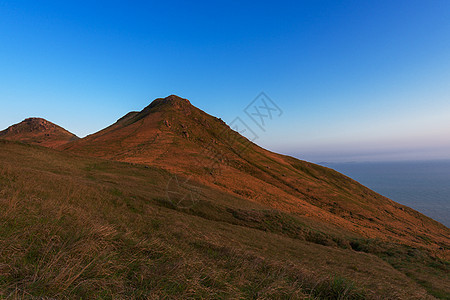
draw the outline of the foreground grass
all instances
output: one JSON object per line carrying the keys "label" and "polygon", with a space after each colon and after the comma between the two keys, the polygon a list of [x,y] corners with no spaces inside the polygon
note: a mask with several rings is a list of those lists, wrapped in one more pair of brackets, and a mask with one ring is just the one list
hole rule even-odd
{"label": "foreground grass", "polygon": [[[353,237],[323,231],[322,227],[302,222],[295,217],[263,209],[211,191],[206,191],[197,206],[181,210],[165,199],[165,187],[171,176],[167,172],[154,168],[74,157],[40,148],[10,143],[0,143],[0,298],[28,298],[37,297],[102,299],[131,298],[270,298],[303,299],[388,299],[392,298],[417,299],[429,297],[425,291],[406,276],[372,254],[354,251],[350,242]],[[211,197],[222,199],[221,205],[211,201]],[[437,276],[442,277],[447,270],[445,266]]]}

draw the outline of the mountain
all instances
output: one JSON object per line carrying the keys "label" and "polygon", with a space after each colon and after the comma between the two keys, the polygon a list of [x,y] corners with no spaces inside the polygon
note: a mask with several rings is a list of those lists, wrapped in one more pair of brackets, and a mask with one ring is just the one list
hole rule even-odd
{"label": "mountain", "polygon": [[30,144],[40,145],[47,147],[54,148],[75,140],[79,138],[78,137],[59,126],[42,118],[29,118],[19,123],[11,126],[5,130],[0,131],[0,139],[4,139],[14,141],[18,141]]}
{"label": "mountain", "polygon": [[5,279],[0,281],[0,297],[10,295],[2,293],[2,288],[12,293],[26,291],[34,296],[78,298],[227,298],[408,299],[448,298],[450,232],[448,228],[412,209],[389,200],[334,170],[268,151],[251,142],[221,120],[202,111],[185,99],[173,95],[155,100],[140,112],[130,112],[110,126],[92,135],[58,146],[56,150],[0,141],[0,220],[4,225],[0,232],[0,273]]}
{"label": "mountain", "polygon": [[345,176],[333,170],[293,158],[268,151],[251,142],[232,129],[221,120],[206,113],[195,107],[186,99],[172,95],[166,98],[157,99],[141,111],[129,113],[108,128],[87,137],[62,146],[61,149],[80,154],[121,161],[161,167],[182,177],[182,181],[191,185],[202,184],[246,199],[269,207],[302,216],[325,223],[329,226],[370,238],[378,238],[384,240],[393,240],[413,246],[423,245],[423,239],[432,240],[425,247],[443,256],[449,254],[441,249],[448,243],[448,228],[433,220],[409,208],[394,202],[376,193]]}

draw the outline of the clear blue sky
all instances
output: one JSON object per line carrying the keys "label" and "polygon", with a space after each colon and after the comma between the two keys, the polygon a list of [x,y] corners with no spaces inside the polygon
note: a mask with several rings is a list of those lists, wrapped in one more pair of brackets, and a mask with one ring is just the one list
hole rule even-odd
{"label": "clear blue sky", "polygon": [[255,127],[242,111],[262,90],[284,111],[283,115],[268,122],[266,132],[259,131],[257,143],[272,150],[317,162],[324,161],[431,159],[450,158],[450,1],[445,0],[303,1],[154,1],[0,1],[0,129],[31,116],[43,117],[64,127],[81,137],[104,128],[129,111],[142,109],[155,98],[175,94],[190,99],[194,105],[229,122],[238,116]]}

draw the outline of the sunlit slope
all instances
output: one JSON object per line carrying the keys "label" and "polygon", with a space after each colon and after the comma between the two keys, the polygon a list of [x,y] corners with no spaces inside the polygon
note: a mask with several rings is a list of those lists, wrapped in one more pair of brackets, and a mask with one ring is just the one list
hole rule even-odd
{"label": "sunlit slope", "polygon": [[[85,158],[44,148],[3,141],[0,147],[0,296],[24,297],[39,296],[62,298],[125,298],[186,297],[233,298],[282,297],[305,298],[311,296],[319,298],[380,299],[422,299],[431,298],[430,294],[445,296],[449,269],[444,262],[431,256],[426,250],[366,239],[359,235],[300,215],[273,209],[256,201],[199,183],[198,198],[194,205],[183,208],[167,198],[166,185],[173,177],[172,173],[157,167],[117,162],[94,158]],[[415,276],[422,276],[428,291],[417,284]]]}
{"label": "sunlit slope", "polygon": [[398,242],[409,245],[424,247],[432,251],[436,256],[448,258],[449,229],[437,222],[409,208],[394,202],[376,193],[343,175],[330,169],[265,150],[250,142],[233,130],[221,120],[209,115],[192,105],[188,100],[173,96],[162,99],[157,99],[140,112],[131,112],[109,127],[99,132],[64,146],[61,149],[75,153],[115,160],[156,166],[190,179],[190,184],[201,184],[270,208],[290,213],[323,223],[330,224],[365,237]]}
{"label": "sunlit slope", "polygon": [[20,123],[13,125],[6,129],[0,132],[0,139],[5,139],[13,141],[18,141],[30,144],[40,145],[47,147],[54,148],[78,139],[78,137],[61,127],[53,123],[41,118],[28,118]]}

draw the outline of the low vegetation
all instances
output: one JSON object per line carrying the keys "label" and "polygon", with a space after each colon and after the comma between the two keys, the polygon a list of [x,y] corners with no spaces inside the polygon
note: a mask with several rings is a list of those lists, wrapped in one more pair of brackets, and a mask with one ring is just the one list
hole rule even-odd
{"label": "low vegetation", "polygon": [[220,191],[204,187],[193,205],[181,206],[166,196],[166,187],[173,175],[159,168],[80,157],[34,146],[0,141],[0,298],[31,298],[36,297],[101,299],[134,298],[214,298],[337,299],[425,299],[434,297],[449,298],[448,277],[449,265],[423,249],[370,239],[294,214],[285,213]]}

